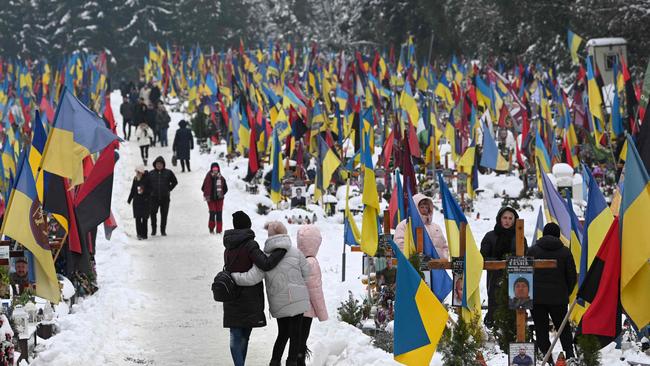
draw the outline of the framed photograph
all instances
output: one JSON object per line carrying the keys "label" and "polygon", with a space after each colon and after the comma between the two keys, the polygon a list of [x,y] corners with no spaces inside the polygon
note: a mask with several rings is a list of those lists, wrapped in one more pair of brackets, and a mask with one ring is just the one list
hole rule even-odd
{"label": "framed photograph", "polygon": [[509,361],[508,366],[534,366],[536,363],[535,351],[535,347],[534,343],[510,343],[509,346]]}
{"label": "framed photograph", "polygon": [[305,207],[307,202],[306,201],[306,187],[292,187],[291,190],[291,208],[300,207]]}
{"label": "framed photograph", "polygon": [[452,257],[452,272],[453,276],[452,299],[452,306],[460,307],[462,306],[464,286],[464,258],[460,257]]}
{"label": "framed photograph", "polygon": [[466,194],[467,192],[468,174],[462,172],[457,174],[457,192],[460,194]]}
{"label": "framed photograph", "polygon": [[533,257],[509,257],[507,260],[508,282],[509,306],[510,309],[532,309],[533,305]]}

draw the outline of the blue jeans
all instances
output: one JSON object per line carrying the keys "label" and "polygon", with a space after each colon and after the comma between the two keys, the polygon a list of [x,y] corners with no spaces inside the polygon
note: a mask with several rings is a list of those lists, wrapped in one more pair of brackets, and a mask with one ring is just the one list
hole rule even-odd
{"label": "blue jeans", "polygon": [[168,140],[167,136],[168,128],[160,128],[159,131],[159,139],[162,147],[163,146],[168,146]]}
{"label": "blue jeans", "polygon": [[230,349],[234,365],[235,366],[244,366],[245,362],[249,338],[252,330],[252,328],[230,328]]}

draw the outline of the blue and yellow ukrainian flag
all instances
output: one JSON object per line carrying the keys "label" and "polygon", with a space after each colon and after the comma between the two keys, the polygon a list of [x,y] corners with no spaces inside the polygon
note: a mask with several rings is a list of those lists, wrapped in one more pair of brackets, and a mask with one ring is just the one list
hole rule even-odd
{"label": "blue and yellow ukrainian flag", "polygon": [[448,318],[448,313],[431,291],[395,243],[391,241],[392,250],[398,260],[397,271],[394,316],[394,360],[406,365],[428,365],[431,361],[443,332]]}
{"label": "blue and yellow ukrainian flag", "polygon": [[443,210],[445,221],[445,225],[450,252],[451,257],[460,257],[460,237],[461,223],[465,223],[466,231],[466,250],[464,264],[464,284],[463,289],[462,312],[464,319],[472,319],[481,312],[480,290],[479,286],[483,268],[483,258],[477,246],[467,220],[462,210],[451,194],[447,185],[439,173],[438,178],[442,199]]}
{"label": "blue and yellow ukrainian flag", "polygon": [[282,180],[284,176],[284,170],[282,154],[282,148],[278,137],[278,133],[277,129],[273,131],[272,154],[271,153],[272,166],[271,193],[271,198],[273,202],[277,204],[281,199],[281,186]]}
{"label": "blue and yellow ukrainian flag", "polygon": [[405,83],[405,87],[400,96],[400,108],[408,114],[411,124],[417,126],[420,115],[417,103],[415,99],[409,83]]}
{"label": "blue and yellow ukrainian flag", "polygon": [[650,291],[647,290],[650,283],[650,227],[647,220],[650,215],[650,177],[639,155],[634,142],[628,134],[627,138],[628,152],[624,170],[625,177],[620,214],[622,224],[621,235],[621,302],[626,312],[638,328],[642,329],[650,323]]}
{"label": "blue and yellow ukrainian flag", "polygon": [[6,134],[3,143],[2,156],[2,160],[4,179],[9,179],[10,176],[16,176],[16,167],[15,156],[13,148],[9,138],[8,138]]}
{"label": "blue and yellow ukrainian flag", "polygon": [[614,219],[613,213],[608,206],[604,196],[590,170],[583,164],[584,175],[587,180],[588,190],[588,194],[587,207],[585,213],[585,219],[583,229],[583,236],[581,257],[579,269],[579,278],[578,285],[581,285],[588,270],[602,244],[609,229]]}
{"label": "blue and yellow ukrainian flag", "polygon": [[604,118],[602,109],[603,103],[601,92],[599,87],[595,79],[591,58],[587,58],[587,76],[588,98],[589,110],[592,117],[592,126],[597,145],[599,143],[603,132],[605,132],[600,128],[604,123],[605,119]]}
{"label": "blue and yellow ukrainian flag", "polygon": [[317,180],[314,192],[314,199],[319,200],[323,192],[325,192],[329,186],[333,174],[341,163],[337,156],[330,148],[321,136],[317,134],[318,154],[318,165]]}
{"label": "blue and yellow ukrainian flag", "polygon": [[36,186],[39,202],[43,202],[44,192],[44,180],[45,174],[38,170],[41,164],[42,155],[45,148],[47,137],[45,130],[40,118],[38,110],[36,110],[33,125],[33,133],[30,153],[28,157],[30,166],[34,177],[36,177]]}
{"label": "blue and yellow ukrainian flag", "polygon": [[574,33],[570,30],[568,30],[568,47],[570,51],[573,64],[575,65],[579,65],[580,64],[579,59],[577,52],[579,48],[579,47],[583,40],[581,37]]}
{"label": "blue and yellow ukrainian flag", "polygon": [[349,208],[349,180],[346,187],[346,203],[344,215],[344,244],[354,246],[360,245],[361,239],[361,235],[358,228],[353,216]]}
{"label": "blue and yellow ukrainian flag", "polygon": [[553,184],[545,173],[541,173],[544,208],[547,222],[555,222],[560,228],[560,238],[567,248],[570,245],[572,229],[571,224],[571,216],[565,203],[564,200],[555,188]]}
{"label": "blue and yellow ukrainian flag", "polygon": [[538,190],[542,191],[542,176],[547,173],[551,173],[551,161],[550,157],[539,132],[539,128],[537,129],[535,140],[535,158],[538,165],[536,172],[537,176]]}
{"label": "blue and yellow ukrainian flag", "polygon": [[36,260],[35,271],[36,285],[35,294],[54,303],[59,303],[61,295],[51,250],[49,244],[48,229],[47,222],[37,195],[34,177],[27,157],[30,153],[27,151],[21,156],[18,175],[7,205],[1,230],[2,234],[10,237],[22,245],[33,254]]}
{"label": "blue and yellow ukrainian flag", "polygon": [[483,150],[480,163],[481,166],[495,170],[502,171],[507,171],[509,168],[509,164],[508,162],[499,151],[495,140],[491,133],[490,127],[485,123],[483,130]]}
{"label": "blue and yellow ukrainian flag", "polygon": [[363,179],[364,185],[362,200],[364,207],[362,222],[362,237],[361,248],[363,252],[370,256],[374,256],[376,252],[378,244],[378,216],[380,207],[379,200],[373,167],[372,157],[370,152],[369,139],[369,133],[364,133],[364,146],[362,154],[362,162],[364,170],[364,175]]}
{"label": "blue and yellow ukrainian flag", "polygon": [[42,169],[72,180],[72,185],[77,185],[83,182],[82,160],[89,155],[100,151],[118,138],[111,130],[107,128],[102,118],[82,104],[68,89],[64,88],[58,105],[54,122],[46,144],[41,163]]}

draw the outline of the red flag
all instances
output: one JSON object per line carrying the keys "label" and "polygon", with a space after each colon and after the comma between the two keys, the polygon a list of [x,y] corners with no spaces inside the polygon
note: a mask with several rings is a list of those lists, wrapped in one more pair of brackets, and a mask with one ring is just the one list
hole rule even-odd
{"label": "red flag", "polygon": [[395,228],[398,223],[396,222],[397,220],[395,219],[397,212],[399,208],[398,203],[398,199],[397,188],[396,183],[393,184],[393,185],[391,197],[388,209],[389,209],[390,225],[391,228]]}
{"label": "red flag", "polygon": [[418,140],[417,138],[417,134],[415,128],[411,122],[410,124],[410,118],[409,116],[409,121],[408,142],[410,151],[412,156],[417,157],[417,158],[421,157],[421,153]]}
{"label": "red flag", "polygon": [[257,142],[256,135],[257,129],[255,124],[251,124],[250,132],[249,149],[249,162],[248,166],[250,175],[253,176],[256,174],[259,169],[257,149]]}
{"label": "red flag", "polygon": [[41,115],[45,114],[47,118],[49,124],[53,124],[54,115],[54,111],[51,105],[47,99],[43,96],[40,103],[40,107]]}
{"label": "red flag", "polygon": [[110,97],[106,95],[105,99],[105,103],[104,118],[108,121],[109,125],[109,127],[117,136],[116,125],[110,102]]}
{"label": "red flag", "polygon": [[116,160],[116,153],[111,145],[103,150],[98,159],[90,174],[79,190],[75,198],[75,204],[79,229],[82,235],[89,232],[110,217],[110,212],[113,182],[113,172]]}
{"label": "red flag", "polygon": [[619,284],[621,272],[621,260],[619,230],[619,219],[616,215],[602,244],[587,273],[577,295],[580,298],[590,303],[582,319],[582,333],[613,337],[616,336],[617,313],[619,298]]}
{"label": "red flag", "polygon": [[391,131],[385,142],[384,146],[382,150],[385,170],[388,171],[389,166],[392,154],[392,152],[394,141],[394,132],[392,129]]}

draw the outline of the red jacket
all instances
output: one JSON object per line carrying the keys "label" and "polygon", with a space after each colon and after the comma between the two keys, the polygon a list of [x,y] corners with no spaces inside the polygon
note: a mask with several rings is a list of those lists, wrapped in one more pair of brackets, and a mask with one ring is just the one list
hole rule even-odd
{"label": "red jacket", "polygon": [[[216,192],[213,192],[214,182],[213,177],[209,171],[205,177],[201,188],[203,192],[204,197],[209,201],[217,201]],[[223,196],[227,193],[228,189],[225,178],[223,176],[219,176],[219,179],[221,179],[223,194],[220,199],[223,200]]]}

